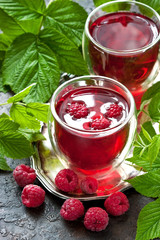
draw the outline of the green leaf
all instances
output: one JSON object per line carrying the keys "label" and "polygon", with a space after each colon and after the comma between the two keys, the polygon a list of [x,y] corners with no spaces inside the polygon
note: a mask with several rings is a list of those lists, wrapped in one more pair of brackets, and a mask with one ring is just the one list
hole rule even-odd
{"label": "green leaf", "polygon": [[48,116],[49,104],[35,103],[29,103],[26,105],[26,109],[27,113],[31,114],[32,115],[37,118],[37,119],[46,123],[48,122]]}
{"label": "green leaf", "polygon": [[[14,26],[14,28],[20,28],[20,30],[23,30],[23,34],[25,32],[30,32],[36,34],[38,33],[42,23],[43,17],[43,12],[44,12],[46,8],[44,0],[28,0],[30,1],[22,0],[5,0],[7,1],[0,0],[0,6],[2,13],[5,12],[3,13],[5,14],[0,14],[0,20],[2,19],[1,23],[0,24],[0,28],[4,30],[2,31],[7,31],[9,36],[11,37],[13,32],[14,36],[16,33],[16,37],[17,36],[21,34],[17,34],[17,29],[13,29]],[[13,24],[13,28],[12,25],[12,23]]]}
{"label": "green leaf", "polygon": [[0,10],[0,28],[3,32],[5,34],[4,38],[5,37],[7,45],[8,45],[9,41],[10,39],[10,41],[14,39],[19,35],[23,34],[25,32],[21,25],[14,19],[1,9]]}
{"label": "green leaf", "polygon": [[25,20],[17,21],[18,24],[22,27],[25,32],[29,33],[38,34],[42,24],[43,18],[44,17],[41,17],[37,19]]}
{"label": "green leaf", "polygon": [[31,144],[21,133],[17,132],[17,130],[19,126],[18,124],[6,118],[1,118],[0,121],[0,152],[2,156],[4,156],[12,158],[22,158],[31,156],[33,153],[33,148]]}
{"label": "green leaf", "polygon": [[18,20],[28,20],[40,18],[43,13],[45,9],[45,4],[44,0],[28,0],[30,1],[22,0],[0,0],[0,8],[4,10],[7,14]]}
{"label": "green leaf", "polygon": [[159,121],[160,119],[160,92],[156,94],[152,99],[149,104],[148,109],[149,114],[151,118],[155,121]]}
{"label": "green leaf", "polygon": [[80,46],[82,41],[82,34],[84,30],[85,20],[86,22],[87,15],[86,11],[77,3],[69,0],[56,0],[52,2],[51,2],[46,10],[44,24],[45,28],[48,27],[56,29],[64,34],[68,38],[74,42],[77,46]]}
{"label": "green leaf", "polygon": [[148,150],[148,158],[150,163],[152,164],[154,162],[158,155],[160,148],[160,135],[157,135],[153,137],[152,142],[149,147]]}
{"label": "green leaf", "polygon": [[145,129],[147,131],[151,138],[156,135],[156,133],[151,121],[149,121],[145,122],[142,126],[144,130]]}
{"label": "green leaf", "polygon": [[32,84],[21,91],[13,96],[14,97],[10,97],[7,102],[10,103],[18,102],[24,99],[24,97],[26,97],[29,93],[32,87],[35,86],[35,83]]}
{"label": "green leaf", "polygon": [[145,122],[141,127],[141,131],[140,134],[139,134],[142,139],[143,139],[143,143],[144,141],[146,145],[149,144],[152,138],[152,137],[156,135],[156,133],[151,121],[149,121]]}
{"label": "green leaf", "polygon": [[160,237],[160,199],[157,199],[157,200],[146,205],[141,211],[138,218],[137,227],[137,231],[136,240],[148,240]]}
{"label": "green leaf", "polygon": [[145,129],[143,126],[141,127],[143,134],[148,141],[151,142],[152,142],[152,139],[150,135]]}
{"label": "green leaf", "polygon": [[64,72],[73,73],[71,74],[80,75],[87,74],[88,72],[86,64],[79,50],[71,40],[66,37],[66,36],[55,29],[53,28],[46,28],[40,32],[40,38],[45,44],[49,46],[56,55],[58,61],[60,66],[60,69]]}
{"label": "green leaf", "polygon": [[141,194],[148,197],[154,197],[152,198],[160,197],[160,168],[159,170],[150,172],[140,176],[138,176],[132,179],[127,180],[135,189],[137,191]]}
{"label": "green leaf", "polygon": [[12,171],[12,170],[8,165],[6,161],[6,159],[1,156],[0,157],[0,170],[7,171]]}
{"label": "green leaf", "polygon": [[44,102],[48,101],[59,84],[60,74],[58,63],[54,53],[48,46],[43,43],[34,35],[29,33],[20,36],[15,40],[7,52],[3,67],[3,78],[4,84],[9,85],[13,91],[13,92],[17,93],[33,83],[37,83],[31,90],[27,97],[26,96],[25,101],[30,102]]}
{"label": "green leaf", "polygon": [[101,4],[113,1],[114,0],[93,0],[94,3],[96,7],[100,6]]}
{"label": "green leaf", "polygon": [[2,76],[1,69],[0,72],[0,92],[1,92],[5,93],[9,91],[9,87],[8,87],[4,85],[3,86]]}
{"label": "green leaf", "polygon": [[31,156],[33,153],[33,148],[30,142],[31,141],[28,141],[26,137],[24,137],[21,133],[17,132],[10,131],[12,132],[7,132],[7,134],[4,134],[0,136],[0,151],[3,156],[9,157],[14,159],[19,158],[19,159],[22,158]]}
{"label": "green leaf", "polygon": [[6,117],[6,115],[3,115],[3,118],[1,114],[0,123],[0,134],[1,132],[3,133],[7,133],[9,131],[15,131],[19,128],[19,124],[16,123]]}
{"label": "green leaf", "polygon": [[22,105],[14,104],[13,104],[10,110],[10,115],[13,120],[20,125],[21,128],[27,128],[37,130],[41,129],[40,128],[40,122],[33,117],[27,114],[26,107]]}
{"label": "green leaf", "polygon": [[148,5],[154,9],[159,13],[160,13],[160,7],[159,0],[138,0],[138,1],[147,5]]}
{"label": "green leaf", "polygon": [[156,83],[147,90],[144,94],[142,98],[142,102],[143,102],[150,99],[156,95],[156,94],[160,92],[160,82],[158,82]]}
{"label": "green leaf", "polygon": [[46,139],[43,135],[42,133],[33,131],[34,130],[28,129],[23,129],[19,128],[18,132],[22,133],[29,141],[33,143],[33,142],[42,141]]}
{"label": "green leaf", "polygon": [[9,119],[9,116],[5,113],[4,113],[0,115],[0,120],[1,118],[5,118]]}
{"label": "green leaf", "polygon": [[156,158],[152,164],[151,166],[150,162],[146,159],[148,159],[148,153],[149,152],[145,151],[142,156],[138,155],[138,154],[130,158],[126,159],[127,161],[132,162],[132,163],[137,165],[137,166],[141,167],[146,171],[156,170],[160,169],[160,154],[159,152]]}
{"label": "green leaf", "polygon": [[6,51],[8,48],[11,42],[9,38],[6,34],[2,33],[0,35],[0,51]]}
{"label": "green leaf", "polygon": [[5,56],[5,51],[1,51],[0,49],[0,68],[2,65],[2,61],[4,60]]}
{"label": "green leaf", "polygon": [[148,147],[151,142],[151,140],[156,134],[155,130],[151,122],[149,121],[147,122],[145,122],[142,126],[142,128],[140,134],[138,135],[136,140],[134,144],[135,147],[133,151],[133,155],[134,157],[138,157],[138,158],[142,156],[147,150],[148,153]]}

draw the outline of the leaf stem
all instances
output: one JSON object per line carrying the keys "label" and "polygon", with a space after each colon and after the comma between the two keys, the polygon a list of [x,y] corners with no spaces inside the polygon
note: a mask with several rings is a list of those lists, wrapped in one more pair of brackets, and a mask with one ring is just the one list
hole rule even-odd
{"label": "leaf stem", "polygon": [[15,104],[19,105],[26,106],[26,104],[21,102],[12,102]]}
{"label": "leaf stem", "polygon": [[6,105],[10,103],[5,102],[7,103],[1,103],[0,106]]}

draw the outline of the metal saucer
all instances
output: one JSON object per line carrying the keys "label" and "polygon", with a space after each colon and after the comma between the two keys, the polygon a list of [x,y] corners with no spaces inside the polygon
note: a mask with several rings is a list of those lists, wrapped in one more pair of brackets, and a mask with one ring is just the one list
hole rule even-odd
{"label": "metal saucer", "polygon": [[[48,191],[57,196],[63,199],[65,199],[73,197],[83,201],[88,201],[92,200],[105,199],[112,193],[116,191],[124,191],[132,187],[131,186],[128,182],[123,181],[141,174],[143,173],[137,170],[129,163],[125,161],[121,164],[119,171],[121,174],[122,179],[119,181],[117,186],[113,188],[112,187],[108,182],[106,187],[106,181],[102,181],[99,183],[99,187],[96,193],[97,194],[88,195],[83,193],[80,189],[80,188],[75,191],[71,193],[65,193],[56,188],[54,180],[57,174],[60,170],[64,168],[63,166],[57,158],[54,153],[51,145],[48,133],[48,129],[46,125],[43,125],[42,130],[42,132],[46,139],[37,143],[35,146],[35,153],[31,158],[31,165],[36,172],[37,176],[37,177],[42,184]],[[116,171],[114,176],[119,176]]]}

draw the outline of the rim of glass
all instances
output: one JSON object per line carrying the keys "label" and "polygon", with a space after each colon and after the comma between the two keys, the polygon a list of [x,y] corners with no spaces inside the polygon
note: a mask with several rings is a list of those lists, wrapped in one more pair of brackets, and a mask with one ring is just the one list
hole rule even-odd
{"label": "rim of glass", "polygon": [[121,53],[123,55],[130,53],[138,53],[142,51],[146,50],[150,48],[157,43],[160,39],[160,31],[158,34],[157,38],[152,42],[145,46],[141,48],[130,50],[116,50],[109,48],[107,48],[103,46],[94,40],[89,31],[89,25],[91,17],[100,9],[109,5],[111,5],[116,4],[121,2],[123,3],[127,3],[133,5],[138,5],[143,6],[149,9],[155,14],[159,21],[160,23],[160,16],[154,9],[147,5],[143,3],[127,0],[116,0],[114,1],[108,2],[101,5],[96,8],[88,15],[85,25],[85,32],[88,37],[95,45],[101,49],[106,52],[106,51],[112,53],[118,54]]}
{"label": "rim of glass", "polygon": [[[86,75],[84,76],[76,77],[66,82],[65,82],[58,87],[53,94],[50,105],[51,111],[52,114],[56,121],[65,128],[66,128],[77,133],[94,135],[106,132],[107,134],[108,135],[112,134],[118,131],[126,125],[130,120],[133,115],[134,115],[135,111],[135,104],[134,99],[131,93],[130,92],[124,85],[117,81],[108,77],[106,77],[98,75]],[[93,131],[89,130],[83,130],[72,127],[67,124],[63,121],[61,120],[56,111],[55,106],[55,102],[56,98],[61,91],[66,87],[70,85],[75,82],[79,81],[94,80],[100,80],[100,78],[105,81],[106,80],[111,83],[119,87],[125,92],[128,97],[130,106],[129,112],[124,122],[121,123],[113,128],[109,129],[105,129]],[[89,84],[88,87],[90,86]]]}

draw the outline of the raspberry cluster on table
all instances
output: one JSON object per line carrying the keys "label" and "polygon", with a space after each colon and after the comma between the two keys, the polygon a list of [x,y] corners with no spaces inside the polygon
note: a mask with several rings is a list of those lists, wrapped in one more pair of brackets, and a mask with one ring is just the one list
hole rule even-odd
{"label": "raspberry cluster on table", "polygon": [[[109,215],[115,216],[119,216],[125,213],[129,208],[129,202],[125,194],[121,192],[115,192],[108,197],[104,202],[104,209],[97,207],[90,207],[85,213],[85,209],[83,203],[79,200],[75,198],[68,198],[63,204],[60,211],[60,214],[62,218],[68,221],[73,221],[78,219],[84,216],[84,226],[89,230],[98,232],[104,230],[107,226],[109,222]],[[36,178],[36,174],[34,170],[29,166],[22,164],[15,168],[13,172],[13,176],[15,180],[20,187],[24,187],[22,191],[21,199],[23,204],[27,207],[31,208],[38,207],[44,202],[45,198],[45,191],[39,186],[33,184]],[[77,174],[73,170],[69,169],[62,169],[57,173],[55,180],[55,184],[58,189],[64,192],[74,192],[79,184],[79,180]],[[98,182],[96,178],[90,177],[86,177],[80,181],[80,187],[83,192],[87,194],[93,194],[97,192],[98,186]]]}

